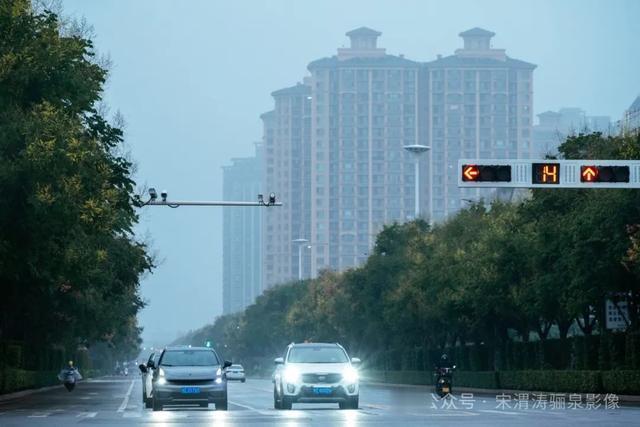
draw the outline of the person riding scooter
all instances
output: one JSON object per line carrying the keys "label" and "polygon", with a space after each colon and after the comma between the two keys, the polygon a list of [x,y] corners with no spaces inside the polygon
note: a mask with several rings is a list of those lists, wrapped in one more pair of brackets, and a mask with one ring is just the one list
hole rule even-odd
{"label": "person riding scooter", "polygon": [[69,361],[67,367],[62,369],[59,374],[58,377],[59,380],[62,381],[65,387],[69,392],[73,390],[77,381],[83,379],[79,372],[77,368],[74,366],[73,361]]}
{"label": "person riding scooter", "polygon": [[435,367],[435,374],[436,378],[435,385],[435,390],[437,394],[441,397],[443,397],[451,393],[452,393],[452,379],[453,371],[456,367],[451,361],[446,354],[443,354],[438,362]]}

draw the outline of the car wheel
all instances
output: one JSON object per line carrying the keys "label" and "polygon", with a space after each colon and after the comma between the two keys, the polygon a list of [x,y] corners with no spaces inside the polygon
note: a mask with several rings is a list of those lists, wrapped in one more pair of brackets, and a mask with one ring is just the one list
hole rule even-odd
{"label": "car wheel", "polygon": [[241,382],[244,383],[245,383],[246,379],[241,379]]}
{"label": "car wheel", "polygon": [[218,410],[224,410],[224,411],[228,410],[228,401],[226,397],[225,398],[225,399],[221,401],[217,401],[215,404],[215,409]]}
{"label": "car wheel", "polygon": [[145,408],[150,409],[148,408],[152,408],[152,404],[153,400],[152,398],[147,398],[144,403]]}
{"label": "car wheel", "polygon": [[276,410],[282,409],[281,401],[278,398],[278,396],[275,387],[274,388],[273,396],[274,404],[274,409],[278,409]]}
{"label": "car wheel", "polygon": [[161,402],[157,399],[154,397],[152,401],[152,405],[153,411],[161,411],[163,410],[163,406]]}
{"label": "car wheel", "polygon": [[358,409],[359,405],[359,396],[357,396],[349,398],[349,401],[348,401],[350,409]]}
{"label": "car wheel", "polygon": [[283,410],[291,410],[292,408],[292,403],[293,403],[291,399],[286,397],[287,396],[283,396],[282,399],[281,405]]}

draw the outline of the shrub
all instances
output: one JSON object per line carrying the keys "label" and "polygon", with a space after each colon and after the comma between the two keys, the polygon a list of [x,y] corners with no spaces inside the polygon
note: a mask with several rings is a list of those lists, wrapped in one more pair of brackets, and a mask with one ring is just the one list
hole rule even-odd
{"label": "shrub", "polygon": [[604,371],[601,373],[603,390],[604,392],[622,394],[640,395],[640,370],[614,370],[610,371]]}
{"label": "shrub", "polygon": [[576,370],[568,371],[546,370],[525,370],[523,371],[503,371],[498,373],[499,383],[500,388],[507,389],[539,391],[570,392],[595,393],[602,391],[600,371],[582,371]]}

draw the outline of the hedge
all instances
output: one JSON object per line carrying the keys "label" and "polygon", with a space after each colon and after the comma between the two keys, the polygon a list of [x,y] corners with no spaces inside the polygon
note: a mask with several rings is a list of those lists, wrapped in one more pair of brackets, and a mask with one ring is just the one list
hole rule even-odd
{"label": "hedge", "polygon": [[[0,370],[0,394],[9,393],[18,391],[55,385],[60,383],[57,377],[60,371],[31,371],[9,368],[4,370]],[[99,376],[101,372],[94,370],[80,371],[84,379]]]}
{"label": "hedge", "polygon": [[523,371],[503,371],[498,373],[499,383],[500,388],[505,389],[517,389],[539,391],[566,392],[596,393],[602,390],[600,371],[568,371],[546,370],[527,370]]}
{"label": "hedge", "polygon": [[602,381],[603,389],[612,393],[621,394],[640,395],[640,370],[615,370],[611,371],[602,371]]}
{"label": "hedge", "polygon": [[[503,389],[537,391],[589,393],[604,393],[633,394],[640,395],[640,370],[583,371],[579,370],[523,370],[519,371],[455,371],[453,380],[454,386],[489,389]],[[362,381],[404,384],[427,385],[433,385],[433,374],[429,371],[386,371],[368,370],[363,373]]]}

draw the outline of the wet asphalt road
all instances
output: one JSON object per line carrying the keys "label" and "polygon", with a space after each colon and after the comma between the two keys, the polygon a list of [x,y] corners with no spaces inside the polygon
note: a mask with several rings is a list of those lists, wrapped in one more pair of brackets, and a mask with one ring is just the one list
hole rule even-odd
{"label": "wet asphalt road", "polygon": [[303,426],[409,425],[434,426],[564,426],[627,426],[640,425],[640,407],[605,408],[604,402],[596,401],[590,410],[584,397],[571,403],[570,397],[539,399],[536,407],[536,401],[517,401],[495,396],[462,396],[457,393],[451,401],[434,400],[427,387],[379,385],[361,385],[360,410],[339,410],[336,404],[295,404],[292,411],[273,410],[272,387],[270,380],[248,379],[246,383],[229,383],[229,411],[215,411],[213,404],[208,409],[191,407],[170,407],[161,412],[144,409],[141,399],[142,391],[140,377],[131,377],[109,377],[81,382],[71,394],[61,387],[7,401],[0,401],[0,427],[92,425],[101,426]]}

